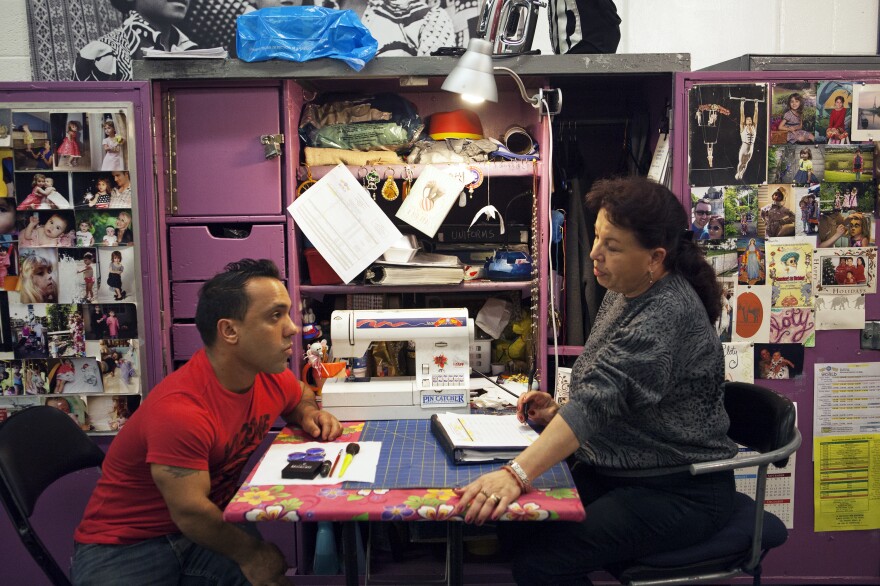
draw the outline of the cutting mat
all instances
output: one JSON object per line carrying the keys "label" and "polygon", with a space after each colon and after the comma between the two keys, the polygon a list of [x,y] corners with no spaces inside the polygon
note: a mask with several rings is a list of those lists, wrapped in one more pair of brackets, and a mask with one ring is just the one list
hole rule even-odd
{"label": "cutting mat", "polygon": [[[382,489],[421,488],[448,488],[464,486],[481,475],[499,469],[499,462],[479,464],[454,465],[436,441],[430,429],[430,419],[413,420],[389,420],[367,421],[360,437],[360,441],[376,441],[382,443],[378,466],[374,483],[350,482],[344,483],[345,489],[375,488]],[[573,481],[567,466],[561,463],[554,466],[532,483],[537,488],[552,488],[573,487]]]}

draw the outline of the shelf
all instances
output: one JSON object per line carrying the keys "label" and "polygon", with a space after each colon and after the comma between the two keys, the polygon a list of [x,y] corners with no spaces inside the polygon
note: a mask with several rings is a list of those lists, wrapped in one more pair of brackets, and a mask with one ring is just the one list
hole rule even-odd
{"label": "shelf", "polygon": [[[357,72],[339,60],[324,58],[303,62],[276,60],[248,63],[235,59],[139,59],[133,61],[133,80],[173,79],[184,80],[207,79],[213,80],[288,78],[325,84],[330,89],[341,89],[340,84],[380,79],[393,79],[401,88],[415,85],[414,78],[431,77],[438,78],[437,87],[459,61],[457,57],[378,57],[368,62],[362,70]],[[686,53],[660,53],[652,54],[519,55],[496,58],[494,64],[512,69],[522,76],[537,77],[559,77],[619,74],[628,75],[663,72],[690,71],[690,55]],[[505,76],[498,76],[499,84],[513,83]],[[422,90],[435,89],[423,83],[416,86]],[[386,91],[395,91],[391,86]]]}
{"label": "shelf", "polygon": [[314,297],[326,295],[355,294],[409,293],[464,292],[495,292],[520,290],[524,298],[529,297],[531,293],[531,281],[469,281],[456,285],[402,285],[396,286],[374,285],[301,285],[299,289],[302,294]]}
{"label": "shelf", "polygon": [[[460,168],[466,166],[477,166],[486,176],[497,177],[531,177],[535,171],[535,161],[527,161],[513,160],[509,161],[476,163],[455,163],[433,164],[429,166],[443,168]],[[356,177],[366,173],[365,168],[393,169],[395,179],[402,179],[405,166],[412,170],[414,178],[418,177],[427,165],[421,164],[408,165],[380,163],[368,165],[346,165],[347,169]],[[313,179],[318,180],[332,170],[336,166],[313,166],[309,168]],[[299,169],[299,180],[303,181],[307,176],[307,168],[302,164]]]}
{"label": "shelf", "polygon": [[[583,346],[567,346],[560,345],[558,348],[558,356],[579,356],[584,350]],[[554,355],[552,346],[548,348],[550,356]]]}

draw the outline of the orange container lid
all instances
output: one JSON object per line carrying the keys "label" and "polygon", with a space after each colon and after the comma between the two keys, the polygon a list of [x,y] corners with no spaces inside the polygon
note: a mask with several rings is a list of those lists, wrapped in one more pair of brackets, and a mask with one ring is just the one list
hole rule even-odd
{"label": "orange container lid", "polygon": [[483,139],[482,125],[478,116],[475,112],[464,109],[459,109],[448,112],[438,112],[431,115],[429,122],[429,136],[435,140],[441,140],[449,138]]}

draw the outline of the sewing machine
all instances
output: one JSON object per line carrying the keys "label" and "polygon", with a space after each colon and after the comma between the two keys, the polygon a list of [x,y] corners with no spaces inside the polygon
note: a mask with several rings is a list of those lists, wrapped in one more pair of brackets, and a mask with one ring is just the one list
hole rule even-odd
{"label": "sewing machine", "polygon": [[334,359],[359,358],[367,352],[372,342],[413,340],[415,347],[415,365],[417,374],[413,377],[373,377],[367,382],[326,380],[321,393],[323,406],[342,420],[411,419],[428,418],[438,410],[457,413],[468,413],[470,377],[469,349],[474,337],[474,325],[465,308],[437,309],[359,310],[334,311],[331,316],[331,348]]}

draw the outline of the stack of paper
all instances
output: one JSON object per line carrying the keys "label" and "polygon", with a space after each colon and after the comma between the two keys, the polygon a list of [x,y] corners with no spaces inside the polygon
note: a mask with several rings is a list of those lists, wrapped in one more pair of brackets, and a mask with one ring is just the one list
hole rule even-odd
{"label": "stack of paper", "polygon": [[492,461],[506,461],[515,457],[538,438],[538,434],[527,425],[519,422],[514,415],[461,415],[446,413],[439,413],[431,416],[431,430],[440,445],[455,464]]}
{"label": "stack of paper", "polygon": [[216,48],[193,49],[182,51],[167,51],[159,49],[149,48],[142,49],[144,58],[188,58],[211,59],[226,59],[228,56],[228,51],[222,47],[214,47]]}

